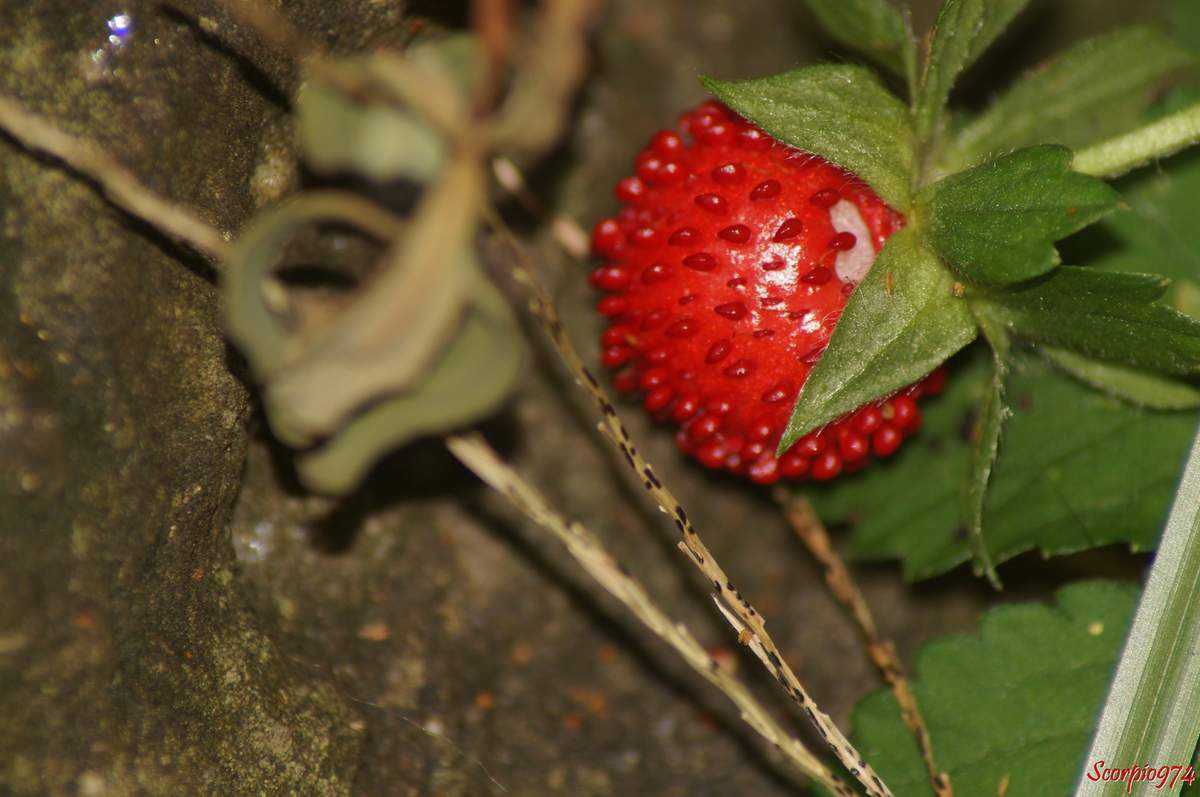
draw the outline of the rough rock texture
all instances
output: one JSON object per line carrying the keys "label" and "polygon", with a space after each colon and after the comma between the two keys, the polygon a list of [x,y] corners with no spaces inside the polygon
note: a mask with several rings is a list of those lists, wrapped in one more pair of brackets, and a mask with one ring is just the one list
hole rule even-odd
{"label": "rough rock texture", "polygon": [[[434,443],[410,447],[382,465],[358,494],[340,503],[306,495],[295,485],[284,453],[265,440],[237,358],[222,341],[213,275],[206,265],[115,211],[76,177],[0,138],[0,714],[0,792],[18,794],[396,794],[765,795],[795,792],[794,781],[716,696],[592,585],[556,546],[480,488]],[[146,0],[128,4],[138,29],[123,47],[104,43],[111,6],[86,0],[0,0],[0,88],[77,133],[102,143],[159,191],[197,206],[217,227],[231,230],[295,181],[287,125],[275,86],[293,86],[294,72],[206,2],[180,2],[181,16]],[[818,53],[798,4],[774,0],[613,0],[598,37],[596,75],[584,94],[573,138],[536,176],[562,209],[589,220],[610,209],[607,188],[645,137],[701,96],[694,74],[747,75],[780,70]],[[839,722],[875,680],[855,637],[763,493],[683,463],[669,436],[629,411],[632,430],[749,598],[768,616],[786,655]],[[695,575],[673,546],[671,529],[629,484],[593,432],[590,412],[548,354],[533,365],[521,396],[486,432],[559,506],[600,533],[669,609],[713,647],[734,648]],[[929,636],[968,628],[989,593],[962,577],[909,590],[889,567],[863,574],[871,598],[907,656]],[[409,38],[413,19],[463,20],[460,3],[416,3],[411,18],[390,2],[293,0],[286,10],[317,39],[342,51]],[[541,272],[558,291],[571,333],[592,360],[598,323],[580,265],[567,262],[546,244]],[[1061,4],[1075,37],[1118,20],[1087,0]],[[1063,574],[1041,567],[1029,579],[1025,594],[1041,594]],[[741,667],[769,701],[777,698],[747,658]],[[1036,36],[1023,49],[1042,55],[1050,39]]]}

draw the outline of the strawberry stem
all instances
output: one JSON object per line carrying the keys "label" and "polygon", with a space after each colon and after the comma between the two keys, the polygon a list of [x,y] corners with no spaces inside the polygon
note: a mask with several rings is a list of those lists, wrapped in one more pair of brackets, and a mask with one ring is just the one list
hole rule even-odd
{"label": "strawberry stem", "polygon": [[1115,178],[1160,158],[1164,158],[1200,142],[1200,102],[1136,130],[1082,150],[1076,154],[1072,168],[1078,172],[1098,177]]}

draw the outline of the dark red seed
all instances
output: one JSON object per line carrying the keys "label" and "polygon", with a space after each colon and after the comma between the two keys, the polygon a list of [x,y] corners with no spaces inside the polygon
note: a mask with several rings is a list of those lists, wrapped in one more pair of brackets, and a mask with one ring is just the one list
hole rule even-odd
{"label": "dark red seed", "polygon": [[829,209],[841,199],[840,193],[836,189],[828,188],[816,192],[810,198],[810,203],[820,208]]}
{"label": "dark red seed", "polygon": [[798,218],[792,217],[785,220],[780,226],[772,238],[776,242],[781,242],[792,239],[798,236],[803,232],[804,225]]}
{"label": "dark red seed", "polygon": [[705,358],[705,362],[711,365],[719,362],[727,356],[732,349],[732,342],[727,339],[717,341],[710,346]]}
{"label": "dark red seed", "polygon": [[706,272],[711,271],[716,268],[718,264],[716,259],[711,254],[704,252],[700,252],[685,257],[682,262],[685,267],[698,271]]}
{"label": "dark red seed", "polygon": [[736,277],[727,281],[726,286],[733,289],[744,287],[748,283],[745,277]]}
{"label": "dark red seed", "polygon": [[743,244],[749,240],[751,233],[749,226],[740,224],[736,224],[725,227],[718,232],[718,236],[723,239],[732,243]]}
{"label": "dark red seed", "polygon": [[839,232],[830,240],[830,247],[835,250],[842,251],[848,251],[854,248],[857,243],[857,238],[853,233],[847,232]]}
{"label": "dark red seed", "polygon": [[694,320],[690,318],[683,318],[676,321],[666,328],[664,334],[670,338],[681,339],[690,337],[698,332],[698,326]]}
{"label": "dark red seed", "polygon": [[821,357],[825,349],[827,344],[820,344],[812,349],[800,358],[801,362],[807,365],[814,365]]}
{"label": "dark red seed", "polygon": [[745,170],[740,164],[734,163],[728,163],[713,169],[711,175],[714,181],[720,184],[727,185],[733,184],[741,181],[745,176]]}
{"label": "dark red seed", "polygon": [[744,303],[740,302],[733,302],[715,306],[714,311],[719,315],[730,320],[739,320],[745,317],[749,313]]}
{"label": "dark red seed", "polygon": [[788,263],[781,258],[777,258],[764,262],[761,266],[764,271],[773,271],[785,269]]}
{"label": "dark red seed", "polygon": [[727,202],[720,194],[709,193],[697,195],[694,199],[694,202],[697,206],[706,211],[717,214],[724,213],[727,209]]}
{"label": "dark red seed", "polygon": [[781,190],[781,183],[773,179],[769,179],[758,184],[750,193],[750,199],[754,201],[770,199],[778,196]]}
{"label": "dark red seed", "polygon": [[833,272],[827,268],[819,266],[812,269],[801,277],[801,281],[813,285],[821,285],[827,283],[833,276]]}
{"label": "dark red seed", "polygon": [[682,227],[673,232],[668,241],[669,244],[675,246],[687,246],[692,244],[699,239],[699,233],[695,228],[687,227]]}

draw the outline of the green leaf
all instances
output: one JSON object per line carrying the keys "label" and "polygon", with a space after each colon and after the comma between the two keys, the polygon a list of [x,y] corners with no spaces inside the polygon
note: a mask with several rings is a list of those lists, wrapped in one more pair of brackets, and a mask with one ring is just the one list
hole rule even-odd
{"label": "green leaf", "polygon": [[887,0],[806,0],[808,7],[831,38],[843,45],[867,55],[899,76],[908,79],[911,85],[915,80],[917,57],[915,41],[909,23],[904,14]]}
{"label": "green leaf", "polygon": [[307,485],[316,490],[332,494],[348,493],[383,454],[417,437],[447,432],[471,423],[492,413],[518,385],[523,357],[522,335],[508,304],[492,284],[481,278],[473,293],[474,303],[456,337],[421,380],[411,389],[364,412],[323,445],[300,456],[297,470]]}
{"label": "green leaf", "polygon": [[[1185,764],[1193,757],[1200,732],[1200,508],[1200,439],[1197,435],[1123,653],[1104,707],[1096,735],[1086,761],[1096,761],[1165,764]],[[1085,776],[1080,782],[1076,797],[1097,797],[1126,793],[1126,785],[1091,780]],[[1138,794],[1162,793],[1177,794],[1179,786],[1156,791],[1143,785],[1136,790]]]}
{"label": "green leaf", "polygon": [[1097,361],[1069,351],[1052,347],[1041,347],[1041,354],[1061,370],[1088,385],[1107,394],[1146,408],[1161,410],[1182,410],[1200,406],[1200,386],[1193,383],[1130,367]]}
{"label": "green leaf", "polygon": [[850,65],[820,65],[798,69],[766,78],[732,81],[701,78],[706,88],[725,104],[785,143],[820,156],[858,175],[892,206],[905,212],[910,206],[910,191],[915,165],[914,143],[907,107],[886,90],[871,70]]}
{"label": "green leaf", "polygon": [[[1060,797],[1069,793],[1083,761],[1089,736],[1132,614],[1138,591],[1133,586],[1108,582],[1072,584],[1058,592],[1056,605],[1029,603],[1004,606],[990,610],[980,622],[979,636],[944,637],[925,646],[918,656],[914,692],[927,723],[937,764],[950,774],[955,793],[967,797],[990,797],[1005,793],[999,786],[1007,780],[1007,794],[1023,797]],[[916,797],[933,794],[915,741],[904,725],[892,692],[880,689],[863,700],[854,713],[854,741],[897,795]]]}
{"label": "green leaf", "polygon": [[1134,129],[1168,78],[1193,61],[1191,55],[1161,32],[1147,27],[1130,27],[1084,41],[1026,75],[956,136],[942,162],[946,171],[954,172],[982,158],[1022,147],[1051,143],[1078,149]]}
{"label": "green leaf", "polygon": [[441,169],[447,157],[446,144],[429,125],[410,112],[381,104],[363,104],[339,91],[315,81],[308,81],[301,89],[296,99],[297,127],[301,146],[308,164],[318,173],[356,172],[374,180],[383,181],[405,178],[420,181],[431,180]]}
{"label": "green leaf", "polygon": [[919,141],[925,142],[929,140],[937,128],[951,91],[960,74],[978,59],[1030,0],[945,0],[933,30],[929,57],[915,106],[916,128]]}
{"label": "green leaf", "polygon": [[929,244],[964,280],[981,285],[1003,285],[1024,281],[1049,272],[1061,262],[1053,243],[1089,225],[1117,207],[1118,194],[1103,181],[1071,172],[1072,152],[1064,147],[1048,145],[1027,148],[946,178],[925,189],[917,198]]}
{"label": "green leaf", "polygon": [[1156,301],[1170,284],[1165,277],[1064,266],[1044,279],[1018,289],[988,293],[973,300],[973,306],[992,315],[1019,337],[1071,350],[1098,359],[1183,376],[1200,374],[1200,322]]}
{"label": "green leaf", "polygon": [[807,432],[869,402],[888,395],[920,379],[976,337],[976,324],[965,302],[953,294],[953,281],[934,256],[922,247],[914,230],[908,228],[892,235],[847,304],[822,355],[806,379],[778,448],[783,452]]}
{"label": "green leaf", "polygon": [[[1194,430],[1195,416],[1190,412],[1153,412],[1111,399],[1062,374],[1039,359],[1018,354],[1011,367],[1006,391],[1011,412],[984,506],[983,527],[989,553],[998,564],[1030,549],[1057,556],[1120,541],[1142,551],[1153,548],[1178,475],[1178,466]],[[991,383],[990,358],[977,348],[953,363],[945,392],[934,400],[923,402],[923,429],[889,460],[835,483],[805,488],[816,509],[829,523],[851,523],[850,551],[859,560],[900,559],[907,579],[924,579],[944,572],[970,559],[971,551],[961,517],[963,477],[969,465],[968,433]]]}

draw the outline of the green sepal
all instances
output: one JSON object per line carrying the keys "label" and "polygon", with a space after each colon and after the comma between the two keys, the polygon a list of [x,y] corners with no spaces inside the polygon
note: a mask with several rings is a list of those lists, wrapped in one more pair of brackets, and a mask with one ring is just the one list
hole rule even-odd
{"label": "green sepal", "polygon": [[1093,223],[1117,208],[1120,195],[1103,181],[1071,171],[1073,153],[1063,146],[1048,145],[1026,148],[946,178],[926,188],[916,199],[926,238],[936,253],[966,281],[978,285],[1005,285],[1025,281],[1053,270],[1061,261],[1053,243]]}
{"label": "green sepal", "polygon": [[887,0],[806,0],[806,4],[830,37],[840,44],[864,54],[913,85],[916,79],[917,65],[917,49],[907,9],[903,12]]}
{"label": "green sepal", "polygon": [[965,302],[955,295],[953,279],[921,242],[912,228],[896,232],[886,243],[864,280],[855,290],[842,313],[826,349],[806,379],[777,450],[782,453],[806,433],[872,401],[883,398],[922,378],[977,336],[977,326]]}
{"label": "green sepal", "polygon": [[820,65],[802,68],[769,77],[735,81],[723,81],[705,77],[701,81],[715,97],[777,139],[792,146],[820,156],[860,177],[886,202],[900,211],[907,211],[911,203],[911,184],[916,162],[913,134],[907,107],[881,84],[875,73],[863,67],[846,65]]}
{"label": "green sepal", "polygon": [[1178,376],[1200,375],[1200,322],[1157,301],[1171,283],[1166,277],[1064,266],[1041,280],[1010,290],[988,292],[971,297],[972,304],[980,313],[987,313],[1020,338],[1063,348],[1097,359]]}
{"label": "green sepal", "polygon": [[1007,27],[1015,16],[1028,4],[1029,0],[945,0],[932,32],[928,58],[914,106],[917,139],[925,144],[932,138],[938,127],[951,92],[960,74],[972,65]]}

